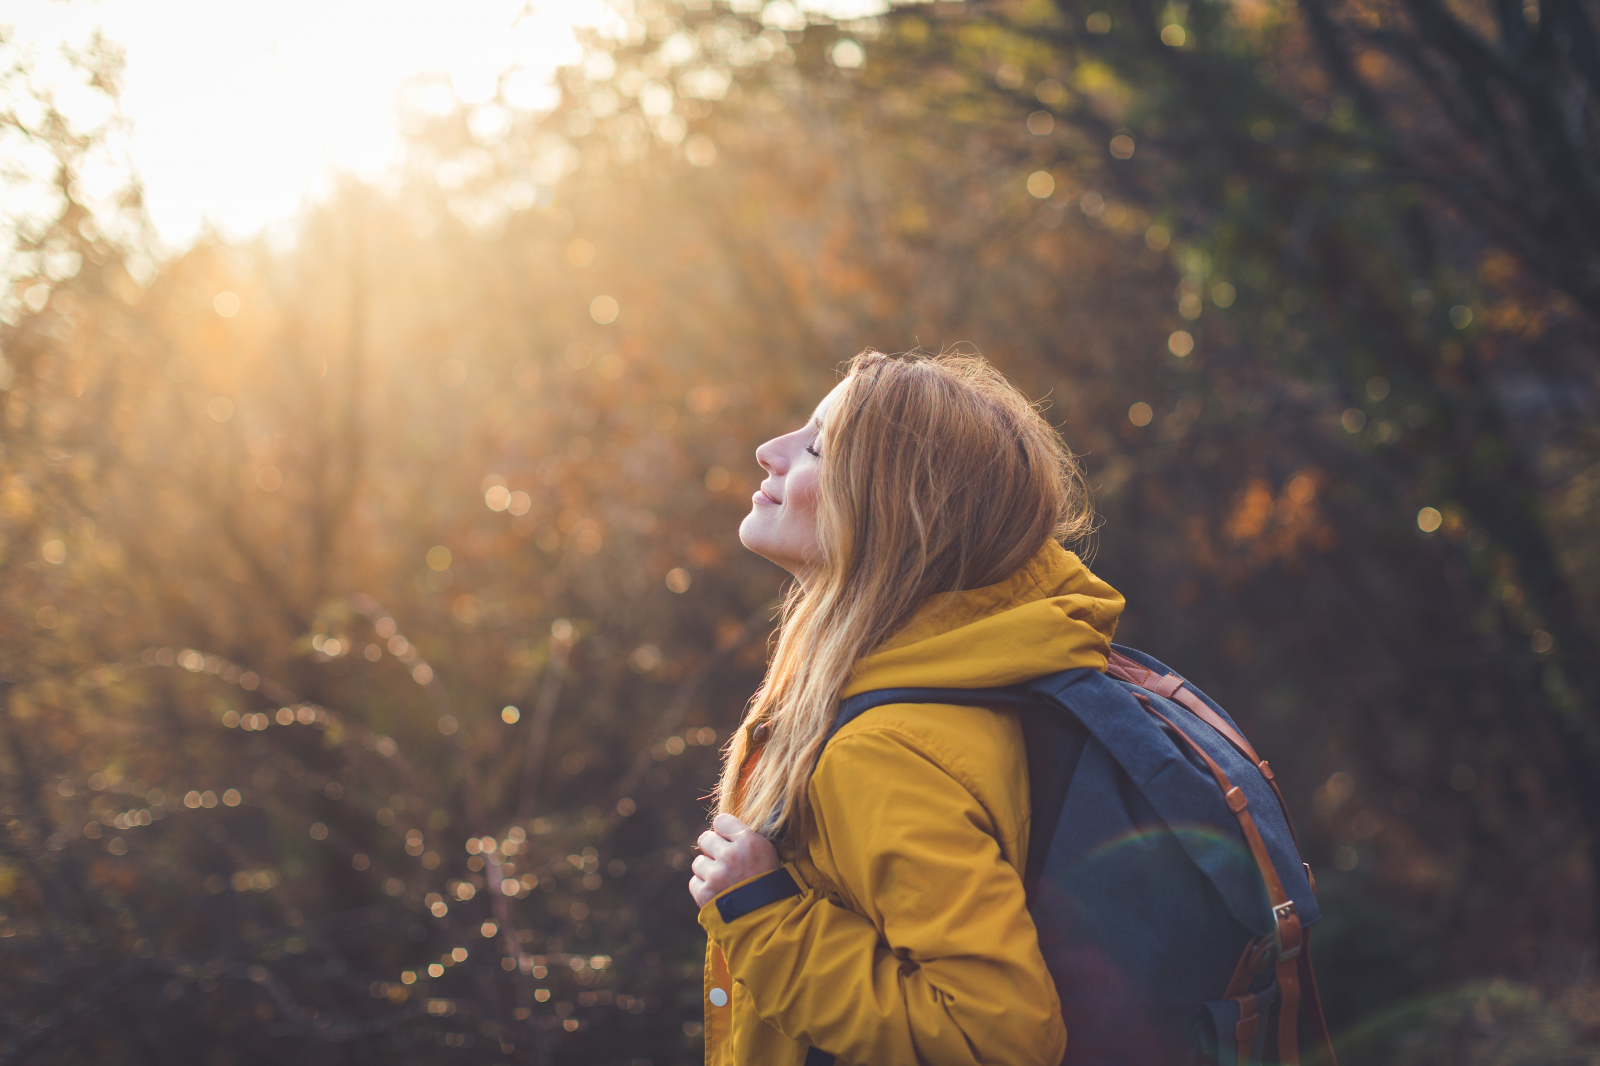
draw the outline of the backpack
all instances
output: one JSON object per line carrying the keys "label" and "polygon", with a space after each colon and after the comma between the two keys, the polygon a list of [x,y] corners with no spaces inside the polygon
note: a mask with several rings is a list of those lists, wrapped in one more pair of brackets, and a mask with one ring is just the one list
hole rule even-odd
{"label": "backpack", "polygon": [[[883,689],[844,699],[828,737],[859,715],[882,704],[931,702],[1017,709],[1020,713],[1029,767],[1031,824],[1024,885],[1045,960],[1056,983],[1069,1037],[1063,1066],[1252,1066],[1259,1063],[1299,1064],[1298,1023],[1302,1008],[1322,1066],[1336,1066],[1311,969],[1308,927],[1320,917],[1309,867],[1301,861],[1291,823],[1272,772],[1217,703],[1154,658],[1113,644],[1107,671],[1072,669],[1013,686],[989,689]],[[834,1057],[812,1048],[806,1066],[830,1065]]]}

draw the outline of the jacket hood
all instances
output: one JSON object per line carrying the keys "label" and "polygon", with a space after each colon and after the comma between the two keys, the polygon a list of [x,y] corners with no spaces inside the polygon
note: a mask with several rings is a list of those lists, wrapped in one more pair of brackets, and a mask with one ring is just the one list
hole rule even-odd
{"label": "jacket hood", "polygon": [[859,662],[841,697],[877,689],[905,687],[983,688],[1013,684],[1063,670],[1086,667],[1104,671],[1117,621],[1125,602],[1121,594],[1093,574],[1078,557],[1051,540],[1024,567],[1005,580],[983,588],[931,598],[901,631]]}

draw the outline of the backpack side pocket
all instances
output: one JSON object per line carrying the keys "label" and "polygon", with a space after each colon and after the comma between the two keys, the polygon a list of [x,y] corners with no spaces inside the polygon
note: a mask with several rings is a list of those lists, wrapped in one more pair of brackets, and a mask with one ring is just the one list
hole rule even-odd
{"label": "backpack side pocket", "polygon": [[1194,1031],[1185,1066],[1259,1066],[1264,1060],[1272,1011],[1279,994],[1276,982],[1257,992],[1247,992],[1236,998],[1205,1001],[1196,1008]]}

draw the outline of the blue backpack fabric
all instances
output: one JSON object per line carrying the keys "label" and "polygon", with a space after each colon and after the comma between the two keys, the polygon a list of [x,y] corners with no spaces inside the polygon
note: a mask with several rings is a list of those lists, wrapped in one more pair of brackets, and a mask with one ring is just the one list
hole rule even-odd
{"label": "blue backpack fabric", "polygon": [[[1298,1064],[1297,1020],[1301,998],[1322,1064],[1334,1063],[1312,977],[1304,928],[1321,917],[1313,887],[1270,772],[1219,705],[1152,657],[1114,644],[1109,670],[1073,669],[1001,689],[884,689],[844,699],[829,736],[872,707],[894,703],[938,702],[1017,709],[1024,734],[1030,774],[1030,839],[1024,883],[1046,963],[1055,979],[1069,1036],[1064,1066],[1242,1066],[1265,1062]],[[807,1066],[824,1066],[833,1058],[813,1048]]]}

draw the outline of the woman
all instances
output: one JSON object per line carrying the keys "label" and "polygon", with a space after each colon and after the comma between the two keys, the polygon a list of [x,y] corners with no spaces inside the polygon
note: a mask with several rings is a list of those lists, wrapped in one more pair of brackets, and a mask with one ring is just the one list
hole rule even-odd
{"label": "woman", "polygon": [[953,705],[891,704],[862,715],[826,739],[841,697],[885,687],[996,687],[1080,666],[1104,669],[1122,598],[1060,545],[1088,532],[1092,516],[1074,458],[1038,411],[984,360],[957,356],[893,358],[870,352],[858,357],[806,426],[761,445],[756,456],[767,475],[740,530],[742,543],[795,575],[767,678],[727,752],[713,827],[700,837],[690,888],[710,939],[706,969],[706,1062],[712,1066],[789,1066],[828,1061],[865,1066],[1059,1066],[1068,1036],[1025,902],[1021,876],[1028,836],[1028,784],[1021,729],[1013,713]]}

